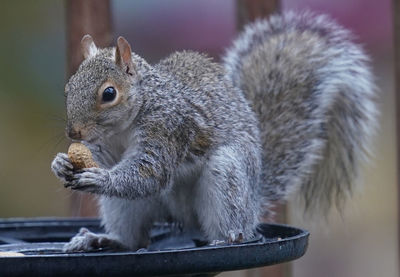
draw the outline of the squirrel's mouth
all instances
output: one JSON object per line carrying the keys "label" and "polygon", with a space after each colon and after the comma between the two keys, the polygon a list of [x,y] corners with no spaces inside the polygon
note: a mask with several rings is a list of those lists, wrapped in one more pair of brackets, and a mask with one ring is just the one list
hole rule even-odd
{"label": "squirrel's mouth", "polygon": [[78,142],[85,141],[89,142],[97,139],[102,136],[101,135],[96,133],[95,124],[91,123],[92,124],[71,123],[68,123],[66,127],[66,131],[65,131],[67,138],[68,138],[73,142]]}

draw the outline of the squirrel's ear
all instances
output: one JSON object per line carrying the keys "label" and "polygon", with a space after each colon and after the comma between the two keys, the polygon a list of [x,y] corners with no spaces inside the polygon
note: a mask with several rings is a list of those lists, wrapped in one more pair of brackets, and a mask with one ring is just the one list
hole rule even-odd
{"label": "squirrel's ear", "polygon": [[92,37],[88,34],[87,34],[82,38],[81,42],[81,46],[83,55],[85,59],[95,56],[98,50],[94,42]]}
{"label": "squirrel's ear", "polygon": [[117,41],[117,45],[116,49],[115,58],[116,64],[120,66],[126,73],[132,76],[136,74],[136,69],[134,64],[132,60],[132,55],[131,48],[129,44],[126,39],[121,36],[120,36]]}

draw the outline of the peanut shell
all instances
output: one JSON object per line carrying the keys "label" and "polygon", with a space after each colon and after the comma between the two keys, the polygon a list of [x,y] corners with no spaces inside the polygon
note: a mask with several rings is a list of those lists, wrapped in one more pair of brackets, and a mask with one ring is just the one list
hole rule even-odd
{"label": "peanut shell", "polygon": [[72,143],[69,147],[68,152],[68,156],[75,170],[76,169],[81,169],[85,168],[98,167],[98,166],[94,161],[92,157],[92,155],[90,151],[86,146],[81,143]]}

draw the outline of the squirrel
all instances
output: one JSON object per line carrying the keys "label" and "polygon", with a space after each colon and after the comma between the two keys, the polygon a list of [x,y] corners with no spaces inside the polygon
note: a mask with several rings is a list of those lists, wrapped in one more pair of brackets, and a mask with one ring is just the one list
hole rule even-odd
{"label": "squirrel", "polygon": [[122,37],[118,37],[116,47],[98,49],[89,34],[84,36],[81,43],[84,59],[76,73],[70,78],[65,87],[67,118],[66,133],[71,140],[83,142],[91,151],[99,168],[74,169],[66,153],[57,154],[51,165],[53,172],[71,189],[99,195],[100,215],[107,234],[94,234],[84,228],[64,247],[65,252],[86,251],[102,247],[124,248],[134,250],[147,246],[152,222],[171,218],[185,228],[199,230],[209,241],[218,240],[237,242],[254,237],[256,226],[270,213],[274,203],[287,200],[291,194],[303,195],[307,207],[325,210],[335,204],[340,205],[353,190],[362,160],[367,158],[377,123],[376,90],[368,57],[360,46],[354,42],[352,34],[325,15],[288,12],[248,24],[218,64],[204,54],[188,51],[176,52],[152,66],[132,51],[130,44]]}

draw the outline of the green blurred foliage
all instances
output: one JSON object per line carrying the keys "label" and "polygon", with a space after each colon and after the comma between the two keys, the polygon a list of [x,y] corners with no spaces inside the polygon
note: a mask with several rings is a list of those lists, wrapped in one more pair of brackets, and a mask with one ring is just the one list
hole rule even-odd
{"label": "green blurred foliage", "polygon": [[64,124],[63,89],[65,78],[65,38],[64,5],[63,1],[2,1],[0,7],[3,12],[0,18],[0,100],[0,217],[19,216],[37,216],[66,215],[68,200],[66,193],[50,172],[50,161],[59,148],[65,149],[65,141],[63,133]]}

